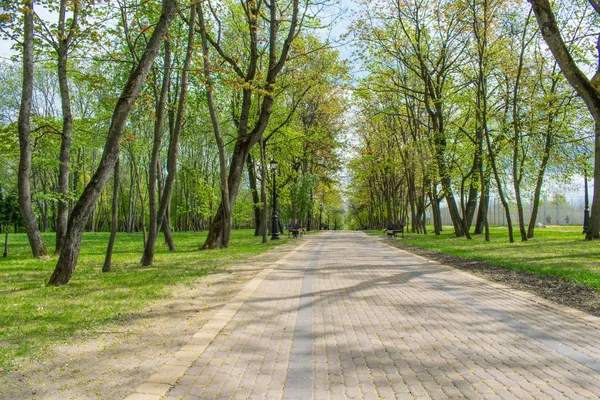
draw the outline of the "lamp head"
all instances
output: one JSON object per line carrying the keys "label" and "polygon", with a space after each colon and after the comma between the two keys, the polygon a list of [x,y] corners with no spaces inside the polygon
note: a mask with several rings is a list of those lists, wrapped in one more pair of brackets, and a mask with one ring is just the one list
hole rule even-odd
{"label": "lamp head", "polygon": [[275,160],[276,159],[272,159],[269,163],[270,170],[273,172],[276,171],[277,167],[277,163],[278,164]]}

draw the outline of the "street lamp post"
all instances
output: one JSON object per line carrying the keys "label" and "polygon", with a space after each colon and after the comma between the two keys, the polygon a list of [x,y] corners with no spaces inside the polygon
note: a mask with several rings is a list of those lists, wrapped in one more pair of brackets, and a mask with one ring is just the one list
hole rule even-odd
{"label": "street lamp post", "polygon": [[588,190],[587,172],[585,168],[584,171],[584,197],[585,195],[584,202],[584,210],[583,229],[583,233],[587,233],[587,232],[589,225],[590,213],[589,209]]}
{"label": "street lamp post", "polygon": [[277,210],[277,200],[276,185],[277,167],[277,163],[273,158],[270,163],[269,163],[273,178],[273,195],[272,208],[273,206],[272,215],[272,225],[271,234],[272,232],[271,240],[280,240],[279,233],[279,226]]}

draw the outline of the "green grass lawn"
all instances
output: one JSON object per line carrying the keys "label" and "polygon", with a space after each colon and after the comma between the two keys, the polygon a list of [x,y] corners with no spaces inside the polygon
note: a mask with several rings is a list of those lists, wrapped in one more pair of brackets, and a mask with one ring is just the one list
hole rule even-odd
{"label": "green grass lawn", "polygon": [[[54,343],[63,342],[77,333],[97,328],[106,323],[117,322],[125,316],[156,300],[168,296],[176,283],[188,281],[212,273],[228,263],[249,258],[272,248],[286,240],[261,244],[260,238],[254,237],[251,230],[233,231],[230,248],[216,251],[198,251],[207,233],[174,233],[174,239],[178,249],[177,253],[170,253],[164,245],[157,245],[154,267],[141,267],[139,263],[143,249],[142,234],[118,233],[113,256],[113,272],[101,273],[109,233],[85,233],[78,265],[69,284],[61,287],[45,286],[55,266],[57,257],[40,260],[33,259],[25,234],[9,235],[9,258],[0,258],[0,369],[12,368],[17,357],[34,358]],[[44,234],[44,239],[50,250],[54,248],[54,234]],[[159,236],[158,244],[163,242]]]}
{"label": "green grass lawn", "polygon": [[[405,239],[407,243],[418,247],[445,252],[466,258],[484,261],[508,268],[530,271],[539,274],[556,276],[571,280],[600,290],[600,241],[585,241],[580,227],[562,226],[535,229],[535,238],[522,242],[508,243],[508,232],[506,227],[490,227],[491,242],[485,242],[483,235],[473,235],[472,241],[454,236],[452,227],[444,227],[444,232],[439,236],[432,234],[425,235],[411,234],[405,234],[410,237]],[[515,241],[519,238],[518,231],[515,231]]]}

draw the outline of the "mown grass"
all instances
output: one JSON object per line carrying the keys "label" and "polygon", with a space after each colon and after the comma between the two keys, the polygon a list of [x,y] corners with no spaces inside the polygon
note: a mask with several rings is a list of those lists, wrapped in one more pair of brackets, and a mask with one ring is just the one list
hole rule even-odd
{"label": "mown grass", "polygon": [[[0,258],[0,369],[8,369],[15,366],[15,360],[21,357],[32,359],[55,343],[63,342],[78,333],[95,329],[107,323],[117,322],[151,302],[169,296],[175,284],[188,281],[212,273],[228,263],[249,258],[277,246],[287,240],[261,244],[259,238],[253,236],[253,230],[233,231],[230,248],[216,251],[198,251],[205,238],[206,233],[175,233],[174,237],[178,251],[171,254],[165,246],[157,246],[154,267],[141,267],[139,263],[143,248],[142,234],[118,234],[113,257],[113,271],[101,273],[109,233],[88,233],[84,235],[81,255],[72,279],[68,285],[60,287],[46,286],[47,281],[55,267],[56,257],[40,260],[32,259],[26,236],[22,234],[10,235],[9,258]],[[44,239],[50,250],[54,248],[54,234],[45,234]]]}
{"label": "mown grass", "polygon": [[451,227],[446,227],[443,233],[438,236],[431,234],[425,235],[407,234],[406,243],[431,250],[436,250],[466,258],[484,261],[507,268],[529,271],[541,275],[550,275],[568,279],[600,290],[600,241],[585,241],[580,227],[574,227],[556,226],[536,229],[535,237],[525,242],[520,242],[518,232],[515,232],[515,243],[509,243],[507,227],[490,227],[491,242],[485,242],[483,235],[473,235],[472,239],[456,238]]}

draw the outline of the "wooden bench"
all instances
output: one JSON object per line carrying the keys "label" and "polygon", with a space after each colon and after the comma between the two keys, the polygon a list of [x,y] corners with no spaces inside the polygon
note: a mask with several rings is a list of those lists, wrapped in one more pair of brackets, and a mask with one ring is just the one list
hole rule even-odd
{"label": "wooden bench", "polygon": [[403,225],[402,227],[401,225],[399,229],[386,229],[384,230],[387,235],[387,237],[391,239],[396,238],[398,233],[400,233],[402,238],[404,238],[403,231]]}
{"label": "wooden bench", "polygon": [[298,228],[290,228],[288,231],[288,237],[290,237],[290,235],[294,238],[298,238],[303,235],[306,231],[306,228],[300,227]]}

